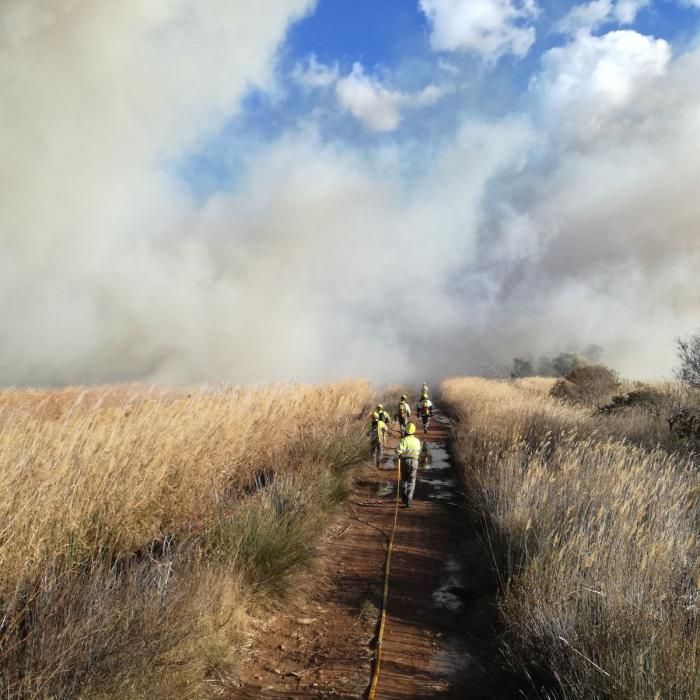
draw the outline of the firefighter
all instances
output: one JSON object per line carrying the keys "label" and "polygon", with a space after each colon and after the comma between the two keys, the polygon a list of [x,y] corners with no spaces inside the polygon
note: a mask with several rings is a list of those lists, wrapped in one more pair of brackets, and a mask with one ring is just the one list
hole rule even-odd
{"label": "firefighter", "polygon": [[376,408],[376,412],[378,413],[381,420],[388,426],[390,425],[391,419],[390,415],[383,405],[384,404],[378,404]]}
{"label": "firefighter", "polygon": [[385,444],[386,436],[388,429],[386,424],[381,418],[379,413],[375,411],[372,415],[368,431],[370,439],[371,453],[375,466],[379,467],[382,461]]}
{"label": "firefighter", "polygon": [[423,383],[421,392],[422,396],[423,394],[428,395],[429,393],[429,389],[427,383]]}
{"label": "firefighter", "polygon": [[418,403],[416,410],[417,414],[421,419],[423,423],[425,433],[429,432],[428,431],[430,420],[433,415],[434,411],[433,405],[429,398],[427,392],[423,392],[421,399]]}
{"label": "firefighter", "polygon": [[402,395],[397,411],[396,417],[395,417],[399,424],[402,437],[406,435],[406,429],[411,413],[411,409],[408,403],[406,395]]}
{"label": "firefighter", "polygon": [[415,488],[417,472],[422,450],[420,440],[414,436],[416,431],[415,425],[411,422],[406,425],[406,434],[400,441],[396,449],[396,458],[398,458],[401,477],[401,494],[403,502],[407,508],[412,504]]}

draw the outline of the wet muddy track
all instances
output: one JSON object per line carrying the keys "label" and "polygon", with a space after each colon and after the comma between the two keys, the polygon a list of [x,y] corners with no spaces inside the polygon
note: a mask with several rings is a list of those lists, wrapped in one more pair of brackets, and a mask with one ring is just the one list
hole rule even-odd
{"label": "wet muddy track", "polygon": [[[448,420],[437,417],[426,437],[419,426],[418,437],[428,441],[432,464],[419,472],[414,503],[409,510],[401,504],[394,544],[381,671],[377,691],[377,698],[516,698],[511,678],[501,670],[497,648],[497,620],[494,591],[488,556],[464,510],[463,499],[447,452]],[[384,558],[394,512],[397,473],[388,457],[380,469],[368,466],[359,473],[351,503],[322,546],[321,574],[307,584],[305,602],[266,621],[253,641],[244,663],[241,689],[229,697],[365,697],[369,683],[374,640],[381,601]]]}

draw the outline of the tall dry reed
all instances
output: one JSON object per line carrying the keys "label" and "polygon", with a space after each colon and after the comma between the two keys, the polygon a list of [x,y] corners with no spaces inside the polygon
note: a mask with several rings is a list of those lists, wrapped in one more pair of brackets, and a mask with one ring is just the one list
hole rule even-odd
{"label": "tall dry reed", "polygon": [[366,457],[361,418],[373,397],[368,384],[349,383],[321,387],[295,386],[170,390],[127,387],[52,392],[0,391],[0,689],[5,697],[197,697],[206,683],[229,681],[236,663],[231,657],[246,609],[255,594],[279,598],[291,573],[310,558],[323,519],[344,484],[346,468]]}
{"label": "tall dry reed", "polygon": [[694,699],[700,697],[698,530],[700,475],[695,455],[663,449],[663,418],[646,412],[626,412],[627,423],[619,415],[611,418],[548,398],[550,380],[531,379],[514,382],[495,382],[479,379],[455,379],[443,384],[443,396],[457,417],[454,446],[472,501],[486,522],[485,535],[503,586],[502,615],[509,631],[508,647],[528,672],[542,671],[552,698]]}

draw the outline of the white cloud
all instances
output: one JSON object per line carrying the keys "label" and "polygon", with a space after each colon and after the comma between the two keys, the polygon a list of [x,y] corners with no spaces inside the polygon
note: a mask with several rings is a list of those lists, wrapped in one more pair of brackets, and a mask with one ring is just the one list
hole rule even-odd
{"label": "white cloud", "polygon": [[310,89],[324,88],[329,87],[335,83],[339,76],[339,68],[337,62],[331,65],[329,65],[319,62],[315,54],[311,54],[306,61],[297,63],[293,71],[291,76],[294,81],[303,86]]}
{"label": "white cloud", "polygon": [[412,95],[407,95],[407,102],[410,107],[425,107],[433,105],[445,96],[446,92],[445,88],[438,87],[434,85],[428,85],[419,92]]}
{"label": "white cloud", "polygon": [[667,71],[671,58],[670,45],[664,40],[646,36],[630,30],[620,30],[597,36],[581,33],[567,46],[550,49],[542,58],[543,70],[531,83],[531,88],[540,98],[546,115],[554,122],[573,118],[573,130],[581,137],[595,137],[604,126],[609,115],[623,108]]}
{"label": "white cloud", "polygon": [[527,23],[537,16],[538,10],[534,0],[420,0],[420,7],[427,17],[431,25],[431,46],[438,51],[467,51],[479,54],[490,60],[496,60],[503,55],[510,54],[521,57],[527,54],[535,39],[535,28]]}
{"label": "white cloud", "polygon": [[337,85],[337,96],[339,104],[354,115],[358,119],[370,130],[378,132],[393,131],[399,126],[401,119],[400,111],[403,100],[403,93],[387,89],[380,82],[365,74],[361,64],[355,63],[350,74],[341,79]]}
{"label": "white cloud", "polygon": [[570,33],[574,34],[581,30],[586,31],[590,31],[602,24],[611,16],[613,9],[613,4],[612,0],[592,0],[591,2],[580,5],[575,5],[564,18],[559,21],[556,26],[557,30],[563,33]]}
{"label": "white cloud", "polygon": [[580,31],[590,32],[605,24],[615,22],[619,24],[633,24],[639,11],[650,4],[650,0],[614,0],[592,0],[585,4],[575,5],[566,16],[557,23],[556,29],[563,33],[575,34]]}
{"label": "white cloud", "polygon": [[418,93],[407,93],[386,88],[379,80],[365,73],[361,64],[355,63],[350,73],[338,81],[336,87],[338,103],[364,124],[370,130],[376,132],[388,132],[399,128],[403,110],[426,107],[434,104],[445,95],[445,89],[430,84]]}
{"label": "white cloud", "polygon": [[651,0],[618,0],[614,9],[614,17],[622,24],[631,24],[635,21],[639,11],[650,4]]}
{"label": "white cloud", "polygon": [[438,58],[438,68],[443,71],[450,74],[455,75],[460,73],[460,68],[453,63],[443,58]]}

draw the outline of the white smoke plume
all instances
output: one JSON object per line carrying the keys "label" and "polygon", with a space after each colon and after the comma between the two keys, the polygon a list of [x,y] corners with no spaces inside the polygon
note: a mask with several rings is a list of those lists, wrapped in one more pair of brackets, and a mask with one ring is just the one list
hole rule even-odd
{"label": "white smoke plume", "polygon": [[214,252],[195,232],[199,214],[166,166],[234,112],[249,85],[268,82],[277,47],[290,21],[312,8],[311,0],[211,1],[171,0],[5,0],[0,8],[0,219],[3,253],[0,264],[3,340],[0,352],[0,377],[3,382],[57,382],[136,378],[186,379],[217,375],[224,367],[214,362],[223,355],[235,366],[231,349],[244,345],[232,320],[238,296],[231,279],[215,269]]}
{"label": "white smoke plume", "polygon": [[260,149],[241,181],[203,203],[196,202],[170,165],[235,113],[248,87],[271,84],[277,50],[291,21],[313,8],[308,0],[215,0],[5,1],[0,10],[0,307],[1,318],[0,379],[1,384],[50,384],[131,380],[179,382],[210,380],[324,379],[354,375],[381,381],[473,371],[528,353],[538,354],[598,343],[606,347],[606,360],[624,372],[654,377],[671,372],[674,336],[695,327],[700,309],[697,179],[700,160],[700,94],[693,87],[700,68],[700,50],[671,59],[668,46],[628,31],[596,37],[578,33],[565,47],[546,55],[531,89],[528,110],[495,120],[464,116],[458,134],[435,149],[395,142],[370,152],[322,137],[311,118]]}

